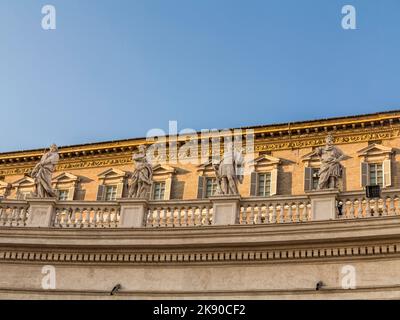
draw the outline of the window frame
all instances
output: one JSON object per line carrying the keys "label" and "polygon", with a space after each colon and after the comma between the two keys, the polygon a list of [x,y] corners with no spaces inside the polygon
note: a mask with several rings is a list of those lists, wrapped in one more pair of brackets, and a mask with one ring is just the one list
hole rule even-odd
{"label": "window frame", "polygon": [[[113,185],[109,184],[111,185],[105,185],[105,191],[104,200],[108,202],[109,201],[116,201],[117,195],[117,185]],[[108,197],[109,193],[108,190],[112,188],[113,190],[111,194],[111,198],[109,200]]]}
{"label": "window frame", "polygon": [[[165,199],[166,185],[166,181],[154,181],[153,184],[152,199],[155,200],[163,200]],[[157,185],[164,186],[159,189],[160,191],[160,192],[156,198],[157,186]],[[161,191],[162,189],[162,193]]]}

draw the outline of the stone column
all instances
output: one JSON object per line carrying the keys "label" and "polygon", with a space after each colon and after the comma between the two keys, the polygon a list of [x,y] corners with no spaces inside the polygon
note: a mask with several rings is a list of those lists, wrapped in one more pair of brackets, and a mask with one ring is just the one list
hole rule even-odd
{"label": "stone column", "polygon": [[45,228],[52,227],[54,222],[55,215],[55,211],[56,199],[54,198],[28,198],[27,201],[29,205],[29,213],[30,211],[29,217],[27,221],[27,227],[40,227]]}
{"label": "stone column", "polygon": [[332,220],[336,219],[337,213],[337,199],[339,192],[337,189],[333,189],[329,190],[319,190],[306,193],[309,195],[311,202],[312,217],[312,221]]}
{"label": "stone column", "polygon": [[121,228],[140,228],[145,226],[145,218],[147,217],[148,205],[148,199],[118,199],[118,203],[120,204],[120,219],[118,227]]}
{"label": "stone column", "polygon": [[241,197],[238,195],[223,195],[219,196],[213,196],[209,198],[213,204],[213,210],[214,214],[213,225],[233,225],[237,224],[239,214],[240,202]]}

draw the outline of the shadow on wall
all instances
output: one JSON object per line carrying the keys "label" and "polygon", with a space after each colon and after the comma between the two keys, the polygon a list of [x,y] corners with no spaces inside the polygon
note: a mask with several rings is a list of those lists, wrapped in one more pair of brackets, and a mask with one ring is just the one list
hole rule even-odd
{"label": "shadow on wall", "polygon": [[291,195],[292,193],[292,172],[285,172],[281,166],[280,166],[278,170],[278,176],[277,191],[278,195]]}

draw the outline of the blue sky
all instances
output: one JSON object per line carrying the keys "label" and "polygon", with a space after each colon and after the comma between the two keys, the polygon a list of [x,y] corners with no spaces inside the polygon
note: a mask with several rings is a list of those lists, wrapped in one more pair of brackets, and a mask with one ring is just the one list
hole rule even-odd
{"label": "blue sky", "polygon": [[[168,129],[168,120],[178,120],[178,130],[186,128],[203,129],[235,127],[312,119],[400,109],[400,1],[395,0],[178,0],[0,0],[0,88],[1,134],[0,152],[44,147],[54,142],[60,145],[67,145],[145,136],[148,130],[154,128]],[[47,4],[55,5],[57,12],[57,30],[45,31],[41,29],[42,7]],[[357,9],[357,30],[344,30],[341,26],[341,8],[348,3]]]}

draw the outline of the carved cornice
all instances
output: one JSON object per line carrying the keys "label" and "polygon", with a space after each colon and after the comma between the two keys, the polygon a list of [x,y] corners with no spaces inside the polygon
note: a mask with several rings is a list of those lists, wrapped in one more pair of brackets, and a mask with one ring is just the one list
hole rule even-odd
{"label": "carved cornice", "polygon": [[[324,145],[326,134],[331,131],[334,136],[334,144],[345,144],[392,139],[400,136],[399,112],[388,114],[328,120],[322,120],[318,122],[307,122],[294,125],[287,125],[247,128],[254,130],[255,137],[254,150],[247,150],[247,152],[261,152],[314,147]],[[59,148],[60,161],[56,171],[64,171],[76,169],[117,166],[132,164],[131,155],[138,145],[147,143],[144,138],[124,141],[110,142],[82,146]],[[22,175],[28,172],[40,159],[42,151],[31,151],[0,154],[0,175]],[[168,149],[165,158],[160,158],[161,162],[170,160]],[[207,154],[203,156],[211,156],[211,145]],[[198,157],[202,155],[200,151]]]}
{"label": "carved cornice", "polygon": [[24,249],[20,250],[14,249],[0,249],[0,263],[27,263],[94,264],[104,264],[108,265],[121,264],[213,264],[240,263],[297,262],[311,260],[323,260],[325,263],[327,260],[350,259],[381,258],[389,258],[393,256],[400,257],[400,242],[390,242],[382,244],[346,245],[319,247],[309,246],[304,248],[264,249],[252,249],[252,250],[240,248],[234,249],[216,250],[210,249],[206,250],[189,252],[182,250],[169,250],[139,251],[135,250],[122,252],[99,251],[97,248],[91,250],[79,249],[72,250],[55,248],[53,249]]}

